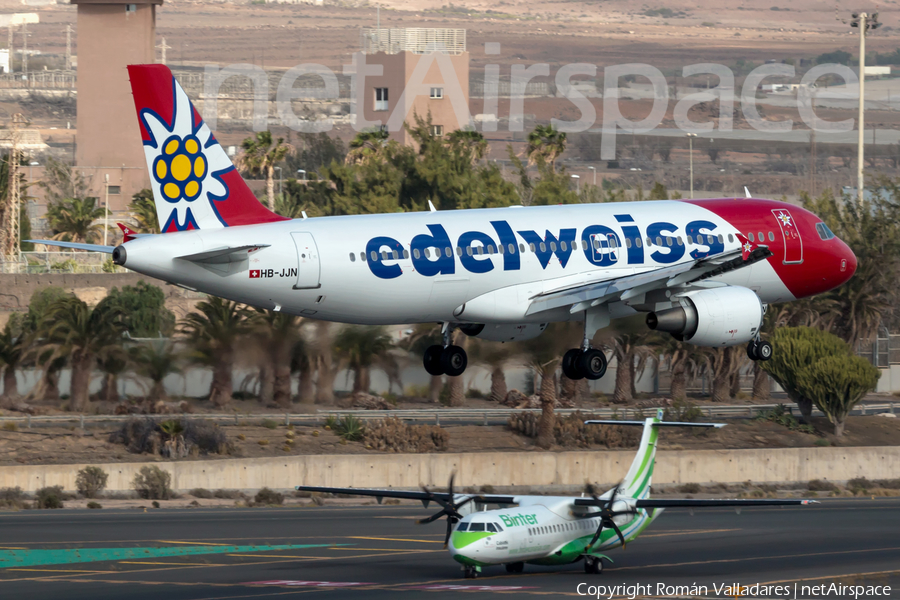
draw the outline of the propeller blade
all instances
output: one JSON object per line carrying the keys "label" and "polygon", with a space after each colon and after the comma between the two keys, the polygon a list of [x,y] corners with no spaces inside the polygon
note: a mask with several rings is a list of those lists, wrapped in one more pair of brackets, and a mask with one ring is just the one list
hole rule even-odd
{"label": "propeller blade", "polygon": [[447,513],[443,510],[429,517],[417,520],[416,523],[421,525],[430,523],[435,521],[439,519]]}
{"label": "propeller blade", "polygon": [[449,517],[447,520],[447,525],[445,538],[443,546],[444,549],[447,549],[450,538],[452,531],[453,523]]}
{"label": "propeller blade", "polygon": [[614,529],[622,544],[623,549],[624,551],[626,543],[624,537],[622,533],[618,527],[615,522],[610,519],[608,525]]}
{"label": "propeller blade", "polygon": [[451,473],[448,488],[450,500],[452,503],[455,499],[453,489],[453,485],[455,477],[455,471]]}
{"label": "propeller blade", "polygon": [[603,528],[603,523],[601,520],[601,523],[598,528],[590,542],[588,546],[588,548],[592,548],[595,543],[596,543],[600,536]]}

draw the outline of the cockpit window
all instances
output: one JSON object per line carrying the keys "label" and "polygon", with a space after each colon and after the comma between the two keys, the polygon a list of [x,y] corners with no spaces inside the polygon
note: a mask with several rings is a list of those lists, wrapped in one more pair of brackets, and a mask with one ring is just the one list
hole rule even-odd
{"label": "cockpit window", "polygon": [[493,523],[490,523],[486,524],[486,530],[489,532],[495,532],[496,534],[496,529]]}
{"label": "cockpit window", "polygon": [[494,525],[496,529],[497,532],[502,532],[504,531],[502,527],[499,523],[494,523]]}
{"label": "cockpit window", "polygon": [[457,526],[457,531],[467,531],[469,523],[463,522],[462,522]]}
{"label": "cockpit window", "polygon": [[485,531],[485,524],[483,523],[470,523],[469,531],[477,531],[481,532]]}
{"label": "cockpit window", "polygon": [[816,223],[816,227],[819,237],[823,240],[827,240],[834,239],[835,235],[828,227],[824,222]]}

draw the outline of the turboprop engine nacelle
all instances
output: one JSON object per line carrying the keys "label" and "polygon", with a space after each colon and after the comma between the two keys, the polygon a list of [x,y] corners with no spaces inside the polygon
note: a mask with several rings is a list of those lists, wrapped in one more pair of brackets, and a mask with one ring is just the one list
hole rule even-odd
{"label": "turboprop engine nacelle", "polygon": [[494,324],[482,325],[468,324],[460,326],[460,330],[469,336],[491,341],[504,342],[522,341],[532,339],[540,335],[547,328],[547,323],[528,323],[524,324]]}
{"label": "turboprop engine nacelle", "polygon": [[729,286],[689,292],[679,297],[680,306],[648,314],[646,321],[650,329],[667,332],[680,341],[686,341],[696,345],[714,347],[735,345],[748,342],[756,337],[762,324],[764,309],[759,297],[751,289],[735,286]]}

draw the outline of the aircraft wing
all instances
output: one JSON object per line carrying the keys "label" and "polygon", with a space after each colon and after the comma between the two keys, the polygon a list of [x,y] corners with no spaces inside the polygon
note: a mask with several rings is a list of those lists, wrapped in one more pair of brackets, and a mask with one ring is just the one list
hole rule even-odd
{"label": "aircraft wing", "polygon": [[[444,492],[407,491],[397,490],[374,489],[356,488],[340,488],[309,486],[296,486],[295,490],[302,491],[375,497],[379,504],[385,498],[392,498],[416,500],[422,501],[426,508],[429,502],[436,498],[446,501],[451,500],[450,495]],[[490,494],[458,494],[454,496],[475,496],[479,502],[486,504],[516,504],[518,500],[514,496]]]}
{"label": "aircraft wing", "polygon": [[[815,500],[801,499],[660,499],[650,498],[635,501],[635,507],[644,509],[685,507],[693,508],[728,507],[738,508],[745,507],[803,505],[819,503]],[[590,498],[575,498],[574,506],[597,506],[596,501]]]}
{"label": "aircraft wing", "polygon": [[772,252],[765,246],[758,246],[748,253],[739,249],[705,258],[626,276],[595,282],[590,282],[569,288],[544,293],[533,298],[525,315],[530,315],[570,305],[570,312],[574,313],[615,300],[626,300],[655,289],[671,288],[688,285],[751,265],[772,256]]}
{"label": "aircraft wing", "polygon": [[108,246],[91,244],[77,243],[53,240],[44,240],[36,239],[34,240],[24,240],[28,242],[74,249],[97,252],[112,253],[115,248],[114,246]]}

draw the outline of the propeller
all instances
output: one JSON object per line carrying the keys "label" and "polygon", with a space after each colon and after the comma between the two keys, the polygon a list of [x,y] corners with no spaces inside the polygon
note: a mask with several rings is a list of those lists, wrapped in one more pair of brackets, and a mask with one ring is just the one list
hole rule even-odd
{"label": "propeller", "polygon": [[480,498],[480,496],[469,496],[457,504],[455,500],[453,485],[455,473],[452,473],[449,480],[448,490],[449,502],[431,492],[424,484],[422,488],[428,496],[426,502],[434,502],[438,504],[443,508],[440,511],[429,517],[417,520],[416,524],[427,524],[436,521],[445,515],[447,518],[447,525],[444,546],[446,550],[454,525],[460,521],[464,516],[458,511],[468,503]]}
{"label": "propeller", "polygon": [[586,486],[586,492],[593,498],[600,510],[595,512],[586,514],[583,518],[591,518],[600,517],[600,524],[595,534],[587,547],[591,548],[598,540],[604,528],[613,528],[621,542],[623,549],[625,549],[626,541],[621,531],[614,521],[614,517],[627,514],[633,515],[638,513],[632,509],[624,511],[613,511],[612,508],[619,490],[621,484],[617,484],[613,490],[609,499],[605,501],[600,498],[592,485],[589,482]]}

